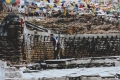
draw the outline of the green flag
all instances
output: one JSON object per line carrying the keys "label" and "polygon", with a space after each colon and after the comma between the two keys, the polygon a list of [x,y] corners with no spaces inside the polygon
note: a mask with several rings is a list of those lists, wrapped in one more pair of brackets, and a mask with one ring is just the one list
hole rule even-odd
{"label": "green flag", "polygon": [[16,2],[16,0],[11,0],[11,2],[12,4]]}

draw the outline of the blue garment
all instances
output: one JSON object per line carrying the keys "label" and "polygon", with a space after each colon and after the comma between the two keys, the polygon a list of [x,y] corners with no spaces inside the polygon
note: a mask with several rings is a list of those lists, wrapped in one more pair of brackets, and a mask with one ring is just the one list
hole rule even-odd
{"label": "blue garment", "polygon": [[61,46],[60,42],[57,42],[57,49],[60,49],[61,47]]}
{"label": "blue garment", "polygon": [[53,41],[53,46],[57,45],[56,44],[56,38],[57,37],[53,36],[51,38],[52,43]]}

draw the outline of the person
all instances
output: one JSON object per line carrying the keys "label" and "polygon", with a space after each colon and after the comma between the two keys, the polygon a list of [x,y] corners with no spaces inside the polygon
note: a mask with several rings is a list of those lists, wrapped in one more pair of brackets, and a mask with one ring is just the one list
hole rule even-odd
{"label": "person", "polygon": [[54,48],[56,45],[56,37],[52,34],[50,34],[50,41],[52,41]]}
{"label": "person", "polygon": [[61,49],[61,45],[59,39],[57,42],[57,47],[56,54],[56,58],[59,59],[61,58],[61,52],[60,54]]}
{"label": "person", "polygon": [[50,34],[50,41],[54,44],[52,44],[54,48],[54,58],[55,60],[57,55],[56,54],[57,47],[56,46],[56,37],[52,34]]}

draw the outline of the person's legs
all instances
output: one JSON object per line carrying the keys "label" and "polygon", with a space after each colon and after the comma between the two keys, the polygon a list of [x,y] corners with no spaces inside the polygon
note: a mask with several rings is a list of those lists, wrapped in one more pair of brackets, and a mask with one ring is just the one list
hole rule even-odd
{"label": "person's legs", "polygon": [[56,56],[55,54],[57,60],[59,58],[58,54],[59,56],[59,47],[56,51]]}
{"label": "person's legs", "polygon": [[54,59],[58,59],[58,57],[59,49],[55,49],[54,47]]}
{"label": "person's legs", "polygon": [[56,51],[54,46],[54,59],[56,59]]}

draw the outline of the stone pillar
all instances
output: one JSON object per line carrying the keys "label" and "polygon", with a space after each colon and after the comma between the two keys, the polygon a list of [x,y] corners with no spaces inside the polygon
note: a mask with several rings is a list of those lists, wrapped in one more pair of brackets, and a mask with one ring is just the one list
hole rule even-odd
{"label": "stone pillar", "polygon": [[23,57],[22,54],[23,56],[22,51],[22,49],[23,45],[22,47],[23,38],[21,32],[21,26],[16,26],[18,27],[17,31],[18,29],[17,33],[17,37],[18,43],[17,42],[18,46],[18,51],[19,57],[19,61],[22,61]]}
{"label": "stone pillar", "polygon": [[7,66],[6,63],[7,62],[0,61],[0,80],[5,80],[5,67]]}

